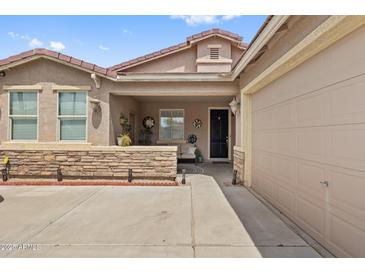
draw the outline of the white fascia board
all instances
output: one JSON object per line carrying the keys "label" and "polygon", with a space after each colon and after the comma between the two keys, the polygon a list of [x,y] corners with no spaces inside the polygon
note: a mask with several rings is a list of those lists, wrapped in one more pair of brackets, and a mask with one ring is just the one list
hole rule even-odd
{"label": "white fascia board", "polygon": [[264,46],[268,43],[270,39],[274,36],[276,32],[287,20],[291,16],[286,15],[284,16],[273,16],[267,25],[262,31],[261,33],[245,53],[242,58],[237,65],[232,73],[232,80],[236,79],[236,78],[243,70],[256,55],[260,50]]}

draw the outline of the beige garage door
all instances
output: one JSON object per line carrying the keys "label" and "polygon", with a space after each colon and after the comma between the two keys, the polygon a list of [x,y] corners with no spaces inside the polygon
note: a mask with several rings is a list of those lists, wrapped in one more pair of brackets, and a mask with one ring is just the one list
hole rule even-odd
{"label": "beige garage door", "polygon": [[352,34],[253,95],[253,188],[336,255],[343,256],[365,257],[365,50],[365,27]]}

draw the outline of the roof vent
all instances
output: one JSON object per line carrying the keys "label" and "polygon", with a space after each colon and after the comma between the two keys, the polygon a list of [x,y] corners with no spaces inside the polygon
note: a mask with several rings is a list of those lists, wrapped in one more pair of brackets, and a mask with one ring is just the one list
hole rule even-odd
{"label": "roof vent", "polygon": [[219,48],[210,48],[210,59],[215,60],[219,59]]}

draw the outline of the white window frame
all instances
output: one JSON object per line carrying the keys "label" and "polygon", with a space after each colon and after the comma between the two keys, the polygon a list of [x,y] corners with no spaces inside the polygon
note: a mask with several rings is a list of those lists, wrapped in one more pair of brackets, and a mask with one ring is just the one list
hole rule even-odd
{"label": "white window frame", "polygon": [[[57,112],[56,110],[57,116],[57,141],[63,143],[86,143],[88,139],[88,91],[84,90],[58,90],[57,93]],[[86,110],[85,111],[85,115],[59,115],[60,106],[59,105],[60,101],[59,100],[60,93],[77,93],[80,92],[85,93],[85,101],[86,99],[85,106]],[[85,140],[61,140],[61,128],[60,130],[61,122],[60,124],[61,118],[85,118],[85,124],[86,122],[85,129]]]}
{"label": "white window frame", "polygon": [[[27,90],[8,90],[8,137],[9,141],[14,142],[29,142],[33,143],[34,142],[38,142],[39,138],[39,90],[31,90],[25,89]],[[22,92],[24,93],[29,92],[38,94],[37,95],[37,110],[36,115],[12,115],[11,112],[11,93],[20,93],[18,92]],[[12,122],[12,118],[23,118],[21,117],[32,118],[36,118],[37,125],[36,138],[35,140],[21,139],[13,140],[12,131],[12,126],[13,128]]]}
{"label": "white window frame", "polygon": [[[175,142],[184,141],[185,131],[185,113],[184,109],[160,109],[159,112],[159,142]],[[161,139],[161,113],[164,111],[170,111],[168,112],[177,111],[182,111],[183,115],[184,127],[183,125],[182,139]]]}

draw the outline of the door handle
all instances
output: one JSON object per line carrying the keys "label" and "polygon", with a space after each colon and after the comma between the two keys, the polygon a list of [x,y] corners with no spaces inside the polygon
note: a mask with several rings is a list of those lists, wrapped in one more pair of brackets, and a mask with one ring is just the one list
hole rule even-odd
{"label": "door handle", "polygon": [[320,181],[320,185],[321,184],[326,187],[330,186],[329,185],[328,181]]}

